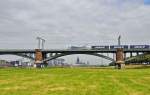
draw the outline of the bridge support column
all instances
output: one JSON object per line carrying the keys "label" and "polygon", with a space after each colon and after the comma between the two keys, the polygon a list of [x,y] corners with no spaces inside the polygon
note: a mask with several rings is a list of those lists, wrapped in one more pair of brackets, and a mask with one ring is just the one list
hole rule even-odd
{"label": "bridge support column", "polygon": [[117,69],[121,69],[125,67],[124,57],[124,53],[123,49],[119,48],[118,50],[117,48],[116,57],[116,67]]}
{"label": "bridge support column", "polygon": [[139,56],[139,52],[136,52],[136,55]]}
{"label": "bridge support column", "polygon": [[131,51],[130,53],[130,57],[133,57],[133,55]]}
{"label": "bridge support column", "polygon": [[43,57],[42,52],[40,49],[35,49],[35,67],[40,68],[44,66],[42,66],[43,62],[42,64]]}
{"label": "bridge support column", "polygon": [[[42,53],[43,59],[43,60],[47,58],[47,53]],[[44,67],[47,67],[48,65],[48,63],[47,62],[43,62]]]}

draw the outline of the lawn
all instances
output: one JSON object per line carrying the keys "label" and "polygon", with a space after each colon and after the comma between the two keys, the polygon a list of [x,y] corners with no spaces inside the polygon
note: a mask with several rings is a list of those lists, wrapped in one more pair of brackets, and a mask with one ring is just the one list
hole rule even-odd
{"label": "lawn", "polygon": [[144,69],[125,69],[121,70],[111,69],[88,68],[57,68],[37,69],[33,68],[29,69],[9,68],[1,68],[0,71],[0,95],[150,95],[150,68]]}

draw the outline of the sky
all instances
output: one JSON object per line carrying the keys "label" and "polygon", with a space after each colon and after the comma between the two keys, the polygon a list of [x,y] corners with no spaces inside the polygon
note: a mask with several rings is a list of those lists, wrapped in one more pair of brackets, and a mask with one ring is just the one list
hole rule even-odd
{"label": "sky", "polygon": [[145,5],[146,4],[150,4],[150,0],[144,0]]}
{"label": "sky", "polygon": [[122,44],[150,44],[150,13],[149,0],[0,0],[0,49],[7,48],[24,48],[28,49],[29,48],[33,49],[37,48],[37,41],[35,37],[40,36],[46,39],[45,48],[51,49],[51,48],[55,49],[60,48],[66,48],[72,45],[80,46],[85,45],[104,45],[117,44],[117,38],[120,34],[122,37]]}

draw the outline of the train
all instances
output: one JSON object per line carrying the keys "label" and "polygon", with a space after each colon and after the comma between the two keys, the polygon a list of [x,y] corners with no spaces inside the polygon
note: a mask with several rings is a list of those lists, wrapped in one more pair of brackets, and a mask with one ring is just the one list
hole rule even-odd
{"label": "train", "polygon": [[150,45],[111,45],[109,46],[91,46],[91,49],[98,49],[96,50],[103,49],[115,49],[119,48],[128,49],[150,49]]}
{"label": "train", "polygon": [[68,49],[75,50],[99,50],[108,49],[106,50],[113,49],[121,48],[126,49],[150,49],[150,45],[110,45],[108,46],[102,45],[98,46],[92,46],[88,47],[82,46],[80,47],[76,46],[72,46]]}

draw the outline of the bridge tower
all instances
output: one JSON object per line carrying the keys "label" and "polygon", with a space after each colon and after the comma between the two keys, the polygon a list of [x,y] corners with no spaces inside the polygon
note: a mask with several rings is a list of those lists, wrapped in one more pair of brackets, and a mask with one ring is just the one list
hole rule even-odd
{"label": "bridge tower", "polygon": [[123,48],[118,48],[116,52],[116,68],[121,69],[125,67],[124,57],[124,53]]}

